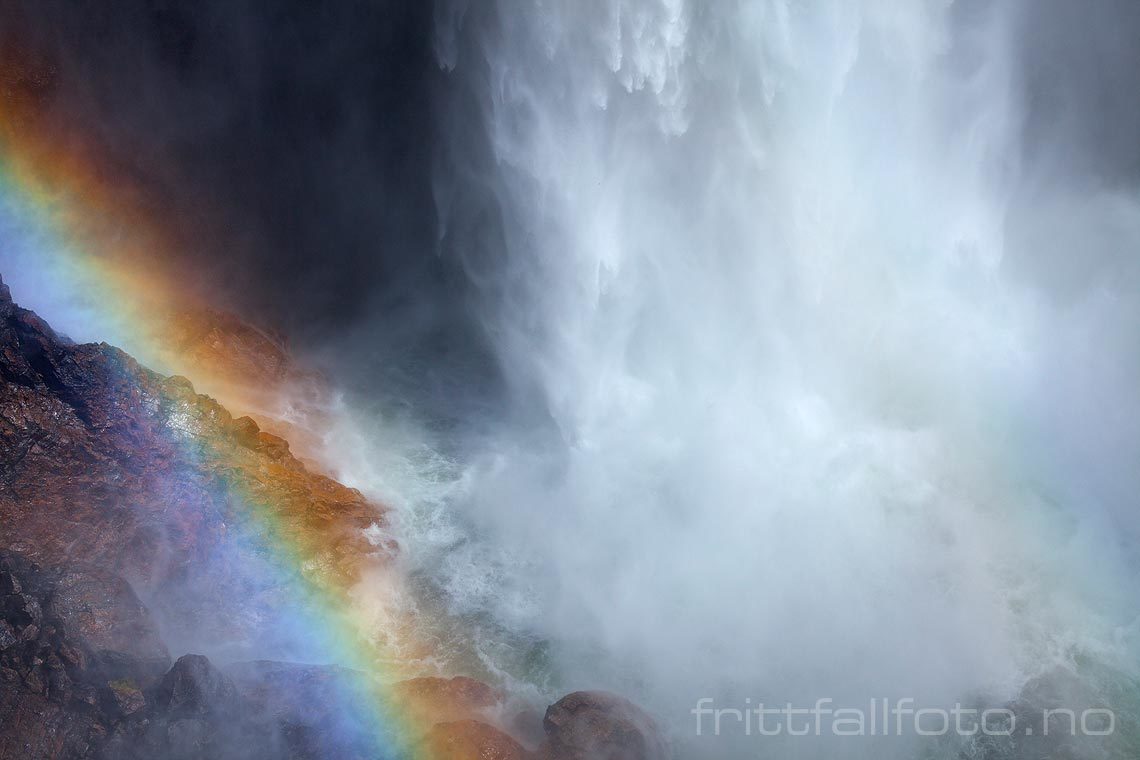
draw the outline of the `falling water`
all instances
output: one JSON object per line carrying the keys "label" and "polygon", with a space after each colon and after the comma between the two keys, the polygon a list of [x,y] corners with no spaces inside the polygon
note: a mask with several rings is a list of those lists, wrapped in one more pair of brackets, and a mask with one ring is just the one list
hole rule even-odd
{"label": "falling water", "polygon": [[[217,194],[228,233],[201,231],[185,260],[237,276],[202,276],[231,299],[312,329],[302,354],[323,353],[345,395],[320,411],[324,469],[389,506],[401,548],[395,581],[354,590],[397,661],[487,679],[538,710],[574,688],[611,688],[654,713],[679,757],[1038,759],[1046,750],[989,737],[862,736],[757,737],[729,716],[719,738],[693,708],[829,704],[866,710],[871,700],[913,700],[913,708],[1032,706],[1050,694],[1064,707],[1111,706],[1117,732],[1063,750],[1074,758],[1140,757],[1140,524],[1135,515],[1140,483],[1140,108],[1134,95],[1140,8],[1131,0],[813,0],[434,0],[434,59],[418,36],[426,5],[403,4],[403,25],[373,2],[263,16],[255,4],[215,3],[200,15],[158,14],[199,34],[199,56],[145,54],[137,18],[110,37],[69,3],[36,9],[54,42],[83,41],[62,58],[76,123],[97,126],[101,147],[177,187],[170,207],[190,210]],[[68,283],[36,241],[3,251],[3,274],[23,302],[78,339],[110,339],[141,355],[115,322],[100,322],[102,293]],[[4,206],[0,232],[23,238],[22,217]],[[411,648],[388,626],[414,618]]]}
{"label": "falling water", "polygon": [[[681,756],[757,753],[757,738],[697,738],[691,710],[703,696],[729,708],[752,702],[865,705],[869,698],[914,698],[919,705],[1005,704],[1032,678],[1087,658],[1134,673],[1137,629],[1137,523],[1123,494],[1136,492],[1137,470],[1112,465],[1136,450],[1137,311],[1135,246],[1140,220],[1135,190],[1096,192],[1031,162],[1023,53],[1026,8],[977,3],[625,0],[621,2],[445,3],[437,12],[437,50],[449,87],[440,100],[446,140],[435,181],[442,251],[463,260],[512,400],[471,447],[476,453],[452,500],[465,534],[422,555],[454,614],[493,621],[514,635],[527,656],[484,655],[513,678],[559,689],[605,686],[641,699],[668,727]],[[820,745],[789,740],[771,756],[916,756],[907,740]],[[1042,282],[1080,255],[1092,274],[1061,297]]]}

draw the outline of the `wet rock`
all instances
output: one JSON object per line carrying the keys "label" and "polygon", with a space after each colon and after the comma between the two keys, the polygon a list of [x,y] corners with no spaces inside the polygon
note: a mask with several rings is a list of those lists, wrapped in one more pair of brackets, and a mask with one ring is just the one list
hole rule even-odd
{"label": "wet rock", "polygon": [[290,454],[289,443],[282,438],[267,432],[260,432],[258,436],[257,450],[275,461],[281,460]]}
{"label": "wet rock", "polygon": [[283,336],[259,329],[230,313],[207,309],[183,311],[169,318],[165,329],[171,353],[204,372],[246,386],[271,386],[282,381],[292,368],[292,362]]}
{"label": "wet rock", "polygon": [[106,730],[95,718],[83,712],[56,703],[41,695],[7,688],[0,689],[0,757],[27,760],[87,757],[92,749],[102,743]]}
{"label": "wet rock", "polygon": [[[134,678],[145,684],[163,673],[170,665],[169,655],[148,612],[125,580],[118,576],[90,568],[69,568],[57,574],[49,604],[51,614],[68,632],[71,640],[79,642],[87,652],[88,664],[108,678]],[[77,654],[66,652],[64,657],[75,660]]]}
{"label": "wet rock", "polygon": [[142,705],[131,684],[109,684],[118,693],[113,695],[114,729],[101,753],[108,760],[150,760],[154,758],[198,758],[202,760],[267,760],[284,757],[308,758],[316,755],[289,753],[282,727],[274,716],[264,714],[240,694],[231,680],[202,655],[186,655],[179,658],[157,686],[145,694]]}
{"label": "wet rock", "polygon": [[395,684],[393,688],[394,701],[413,723],[427,727],[435,723],[451,722],[473,718],[486,718],[487,714],[501,703],[502,695],[490,686],[474,679],[460,676],[449,679],[430,677],[415,678]]}
{"label": "wet rock", "polygon": [[258,424],[251,417],[244,416],[234,420],[233,425],[233,434],[238,443],[246,448],[256,450],[258,443],[258,438],[260,431]]}
{"label": "wet rock", "polygon": [[15,589],[2,598],[2,610],[5,620],[21,632],[30,627],[37,627],[43,618],[42,607],[39,600],[30,593],[24,593],[18,581],[11,572],[6,572],[11,586]]}
{"label": "wet rock", "polygon": [[[326,410],[331,402],[332,392],[327,380],[317,372],[298,365],[290,354],[284,336],[251,325],[231,313],[208,309],[184,310],[158,319],[168,366],[193,372],[203,383],[201,390],[219,399],[237,413],[246,413],[262,429],[288,439],[293,445],[293,451],[314,451],[322,446],[318,429],[328,426]],[[265,414],[272,408],[288,408],[289,415]]]}
{"label": "wet rock", "polygon": [[[237,419],[182,377],[164,378],[107,344],[75,344],[57,334],[37,316],[16,306],[0,281],[0,726],[0,757],[210,758],[365,757],[352,743],[367,730],[337,714],[339,677],[276,666],[261,667],[263,687],[256,699],[245,696],[203,657],[184,657],[172,666],[150,614],[154,609],[188,638],[225,641],[254,636],[289,600],[273,574],[248,572],[265,564],[258,541],[230,541],[231,526],[249,522],[248,500],[257,500],[258,518],[273,525],[274,537],[305,558],[305,572],[315,581],[347,587],[386,562],[373,543],[374,525],[384,525],[383,512],[357,492],[307,469],[291,452],[289,444],[248,417]],[[234,351],[241,382],[269,368],[253,385],[300,376],[283,368],[286,358],[271,336],[228,322],[222,330],[193,328],[183,338],[201,347],[200,358],[218,364]]]}
{"label": "wet rock", "polygon": [[146,707],[146,700],[144,694],[133,681],[118,680],[109,682],[105,692],[108,705],[108,712],[117,716],[127,716],[135,714]]}
{"label": "wet rock", "polygon": [[25,558],[0,551],[0,572],[7,595],[0,616],[0,631],[6,644],[0,650],[0,757],[40,758],[83,757],[103,742],[106,730],[90,688],[84,658],[76,653],[82,645],[81,636],[72,641],[63,623],[56,616],[51,602],[62,572],[44,570]]}
{"label": "wet rock", "polygon": [[[347,586],[389,561],[364,534],[373,524],[384,526],[383,511],[356,491],[312,471],[293,455],[288,442],[247,417],[236,420],[218,402],[197,392],[187,378],[166,378],[141,366],[125,353],[104,344],[73,344],[59,337],[41,319],[12,303],[5,290],[0,292],[0,549],[15,549],[46,566],[79,563],[127,579],[158,613],[189,640],[232,640],[257,636],[254,626],[273,620],[284,599],[271,574],[249,571],[266,563],[259,540],[234,541],[233,526],[249,526],[249,501],[256,501],[259,521],[273,525],[273,538],[305,557],[305,572],[316,582]],[[182,337],[194,345],[214,345],[212,363],[237,345],[248,359],[235,374],[246,377],[271,356],[275,367],[283,360],[271,336],[224,321],[223,327],[193,328]],[[21,605],[20,593],[7,591],[0,572],[0,604]],[[217,614],[237,598],[243,599],[242,615]],[[17,635],[36,620],[30,607],[14,628]],[[253,378],[255,385],[282,376],[278,368]],[[205,560],[225,555],[226,563]]]}
{"label": "wet rock", "polygon": [[424,752],[433,760],[523,760],[529,756],[525,749],[516,741],[502,731],[488,724],[473,720],[464,720],[437,724],[431,728],[423,742]]}
{"label": "wet rock", "polygon": [[606,692],[575,692],[563,698],[547,709],[544,719],[547,741],[539,753],[548,760],[664,760],[667,754],[660,732],[653,720],[641,709],[626,699]]}
{"label": "wet rock", "polygon": [[255,713],[272,717],[281,728],[281,734],[287,747],[297,757],[327,757],[346,758],[369,757],[375,754],[374,699],[368,690],[369,682],[364,674],[341,667],[328,665],[308,665],[267,661],[254,661],[232,664],[226,671]]}
{"label": "wet rock", "polygon": [[[0,551],[0,568],[8,594],[0,618],[0,631],[6,631],[8,646],[0,647],[0,744],[0,757],[55,758],[84,757],[101,746],[115,718],[139,710],[141,695],[121,688],[101,699],[98,694],[107,690],[101,679],[107,663],[100,659],[111,644],[127,651],[115,652],[118,661],[108,666],[112,672],[149,672],[140,662],[165,668],[169,661],[160,642],[139,635],[150,627],[146,611],[122,579],[78,566],[45,569],[21,556]],[[136,637],[142,659],[134,658],[132,636]]]}
{"label": "wet rock", "polygon": [[6,649],[19,641],[16,631],[6,620],[0,620],[0,651]]}
{"label": "wet rock", "polygon": [[545,741],[545,734],[543,722],[544,715],[539,711],[528,707],[514,713],[505,726],[511,735],[519,739],[528,746],[533,747],[539,746]]}
{"label": "wet rock", "polygon": [[233,706],[237,699],[237,691],[232,681],[212,665],[208,658],[201,655],[190,654],[181,656],[155,689],[155,704],[170,715],[203,715]]}
{"label": "wet rock", "polygon": [[[1079,657],[1073,667],[1056,667],[1028,681],[1022,688],[1017,698],[1004,706],[1012,715],[1012,725],[1006,716],[999,716],[987,724],[992,734],[978,733],[969,748],[970,756],[986,760],[1100,760],[1139,757],[1140,741],[1127,718],[1140,710],[1140,683],[1130,675],[1086,657]],[[1009,728],[1009,735],[1002,735]]]}

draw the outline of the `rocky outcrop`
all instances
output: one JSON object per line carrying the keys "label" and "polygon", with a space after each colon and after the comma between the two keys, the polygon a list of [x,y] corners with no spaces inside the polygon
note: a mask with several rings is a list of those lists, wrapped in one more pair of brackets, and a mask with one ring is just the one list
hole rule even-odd
{"label": "rocky outcrop", "polygon": [[430,726],[419,743],[424,756],[439,760],[665,760],[669,755],[661,734],[653,719],[630,701],[606,692],[574,692],[548,707],[543,721],[544,739],[529,750],[495,721],[503,698],[489,687],[471,679],[449,679],[423,678],[397,685],[396,690],[401,704],[412,710],[423,726]]}
{"label": "rocky outcrop", "polygon": [[368,726],[354,725],[336,707],[345,704],[331,689],[350,687],[343,669],[275,663],[242,663],[223,673],[202,655],[185,655],[172,665],[147,611],[121,579],[79,565],[47,570],[19,555],[0,553],[0,758],[103,758],[107,760],[152,760],[156,758],[239,758],[255,760],[284,758],[369,758]]}
{"label": "rocky outcrop", "polygon": [[[183,658],[172,669],[152,613],[184,641],[205,641],[217,646],[283,635],[291,615],[306,614],[294,589],[346,589],[387,562],[393,547],[375,538],[384,523],[384,512],[357,492],[312,471],[294,457],[287,442],[246,417],[236,420],[214,400],[196,393],[189,380],[152,373],[119,350],[103,344],[74,345],[32,313],[16,306],[0,283],[0,550],[2,554],[0,628],[0,757],[86,757],[97,751],[123,757],[223,757],[235,736],[256,736],[258,746],[285,742],[296,757],[350,756],[361,731],[339,716],[319,723],[297,709],[273,711],[267,687],[234,692],[203,658]],[[297,701],[319,699],[310,679]],[[291,563],[283,577],[278,560],[284,554]]]}
{"label": "rocky outcrop", "polygon": [[[221,760],[276,760],[280,758],[340,758],[358,760],[374,757],[369,738],[362,731],[348,732],[343,724],[331,719],[318,725],[321,693],[310,690],[293,692],[294,700],[307,700],[319,714],[300,719],[297,715],[266,709],[263,692],[245,689],[201,655],[187,655],[180,658],[158,684],[145,693],[143,707],[121,717],[108,728],[109,737],[96,756],[108,760],[152,760],[156,758],[206,758]],[[291,667],[285,664],[257,663],[254,670],[278,665],[286,673]],[[287,685],[277,682],[278,689]]]}
{"label": "rocky outcrop", "polygon": [[987,760],[1035,760],[1042,758],[1065,760],[1097,760],[1140,757],[1140,734],[1126,716],[1135,715],[1140,703],[1140,683],[1125,673],[1085,656],[1078,656],[1072,665],[1052,668],[1026,682],[1017,698],[1004,705],[1009,715],[996,714],[987,724],[992,733],[981,732],[975,735],[969,747],[969,756]]}
{"label": "rocky outcrop", "polygon": [[422,745],[425,755],[435,760],[527,760],[532,757],[520,744],[503,732],[485,723],[473,720],[464,720],[437,724],[431,728]]}
{"label": "rocky outcrop", "polygon": [[[653,723],[633,705],[613,696],[578,692],[547,710],[544,743],[531,752],[510,735],[514,724],[503,720],[505,695],[472,678],[415,678],[387,688],[390,703],[382,712],[367,678],[345,668],[258,661],[218,667],[203,655],[185,654],[172,664],[167,648],[173,636],[220,645],[289,634],[284,613],[309,603],[296,589],[342,594],[386,567],[396,547],[384,534],[384,512],[356,491],[310,469],[295,456],[288,441],[247,416],[237,418],[182,377],[163,377],[107,344],[76,345],[15,304],[0,282],[0,758],[226,758],[372,758],[384,733],[375,720],[399,715],[424,757],[481,760],[647,759],[661,757]],[[292,376],[282,346],[271,336],[224,322],[223,326],[188,325],[183,339],[204,364],[220,364],[231,350],[245,357],[229,378],[265,371],[265,384]],[[289,556],[286,579],[276,560]]]}
{"label": "rocky outcrop", "polygon": [[226,667],[226,672],[246,700],[252,713],[271,718],[289,744],[293,757],[334,758],[369,757],[369,748],[375,726],[367,721],[368,712],[343,711],[343,705],[370,699],[371,695],[361,692],[359,674],[338,666],[318,666],[266,661],[252,661]]}
{"label": "rocky outcrop", "polygon": [[144,607],[123,580],[96,569],[74,566],[45,570],[20,555],[0,551],[0,591],[3,605],[0,620],[0,753],[0,757],[84,757],[102,745],[114,721],[139,710],[146,703],[141,691],[156,682],[170,665],[170,659]]}
{"label": "rocky outcrop", "polygon": [[638,707],[624,698],[604,692],[575,692],[563,698],[547,709],[544,719],[547,741],[540,752],[545,760],[663,760],[667,755],[660,733],[653,720]]}
{"label": "rocky outcrop", "polygon": [[392,698],[397,708],[414,724],[429,726],[435,723],[453,722],[468,719],[485,719],[503,703],[503,695],[482,682],[466,677],[445,678],[423,677],[397,683],[393,689]]}
{"label": "rocky outcrop", "polygon": [[170,355],[211,375],[242,386],[263,388],[279,385],[291,375],[299,374],[292,361],[283,336],[259,329],[229,313],[211,309],[182,310],[168,318],[165,333],[167,340],[166,348]]}
{"label": "rocky outcrop", "polygon": [[[127,578],[177,628],[224,640],[241,636],[249,621],[265,618],[279,601],[274,579],[248,570],[271,565],[282,546],[301,559],[310,581],[348,586],[368,567],[382,566],[394,545],[367,539],[364,530],[384,525],[384,511],[355,491],[310,470],[292,455],[288,443],[247,418],[235,420],[218,402],[197,393],[187,379],[152,373],[119,350],[105,344],[75,345],[56,335],[40,318],[12,304],[6,288],[0,287],[0,548],[10,548],[46,565],[81,562]],[[218,615],[227,599],[242,598],[244,615]]]}

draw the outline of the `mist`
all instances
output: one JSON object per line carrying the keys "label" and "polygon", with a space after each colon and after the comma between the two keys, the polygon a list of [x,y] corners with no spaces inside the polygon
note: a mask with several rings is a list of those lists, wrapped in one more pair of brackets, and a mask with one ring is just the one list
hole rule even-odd
{"label": "mist", "polygon": [[[760,751],[755,736],[696,737],[692,710],[703,697],[723,706],[912,698],[920,705],[1008,704],[1034,679],[1061,669],[1095,681],[1086,664],[1138,677],[1140,425],[1140,101],[1135,97],[1140,13],[1131,2],[827,2],[638,0],[538,3],[454,0],[261,7],[254,3],[125,3],[99,8],[65,2],[4,4],[4,31],[58,68],[46,118],[66,129],[79,125],[117,175],[129,176],[182,244],[160,254],[204,300],[286,332],[301,359],[323,368],[338,390],[320,459],[336,477],[393,507],[402,571],[425,635],[441,642],[443,658],[538,706],[574,688],[610,688],[653,710],[680,756],[741,757]],[[916,757],[919,738],[835,743],[783,736],[762,746],[776,757]],[[65,331],[85,320],[63,297],[22,293],[15,295]]]}
{"label": "mist", "polygon": [[[1135,673],[1137,528],[1134,512],[1137,410],[1137,105],[1130,93],[1137,17],[1130,5],[850,4],[627,2],[543,6],[452,3],[437,9],[437,52],[453,87],[447,161],[434,177],[443,230],[482,295],[482,315],[514,400],[472,459],[466,512],[475,537],[440,564],[456,606],[484,611],[551,644],[550,667],[567,688],[602,682],[655,706],[689,752],[708,754],[716,744],[693,744],[692,708],[702,696],[739,709],[746,697],[783,705],[828,697],[845,704],[904,694],[929,704],[1013,699],[1027,680],[1087,655]],[[489,158],[471,158],[471,121],[484,127]],[[898,745],[841,749],[907,757],[914,749]]]}

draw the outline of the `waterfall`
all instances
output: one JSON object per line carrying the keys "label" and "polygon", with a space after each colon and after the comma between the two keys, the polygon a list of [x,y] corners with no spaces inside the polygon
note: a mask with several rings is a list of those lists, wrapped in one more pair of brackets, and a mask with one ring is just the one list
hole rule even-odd
{"label": "waterfall", "polygon": [[[543,675],[571,688],[604,685],[645,701],[688,747],[697,700],[865,704],[869,698],[908,697],[928,705],[1011,700],[1028,679],[1087,654],[1128,670],[1136,666],[1136,526],[1124,496],[1139,478],[1115,468],[1116,501],[1088,465],[1134,453],[1138,404],[1125,382],[1136,377],[1136,262],[1126,248],[1140,230],[1135,190],[1091,192],[1065,172],[1047,172],[1026,147],[1033,117],[1024,62],[1025,6],[947,2],[598,0],[590,2],[442,3],[436,12],[443,140],[435,181],[441,251],[462,261],[512,400],[483,426],[456,508],[469,532],[434,568],[455,612],[488,615],[527,641],[541,641]],[[1094,275],[1061,295],[1046,282],[1083,255]],[[840,746],[847,752],[913,757],[903,741]],[[686,754],[739,753],[740,744],[694,744]]]}

